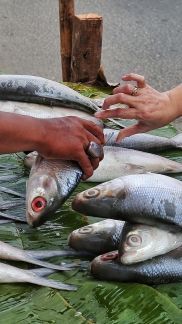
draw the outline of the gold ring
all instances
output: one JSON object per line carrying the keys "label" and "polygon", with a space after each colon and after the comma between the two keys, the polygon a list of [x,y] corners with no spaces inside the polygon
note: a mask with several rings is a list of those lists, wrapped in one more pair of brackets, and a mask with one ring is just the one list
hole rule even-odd
{"label": "gold ring", "polygon": [[131,94],[132,96],[136,96],[138,92],[138,87],[136,86],[134,86],[132,91]]}

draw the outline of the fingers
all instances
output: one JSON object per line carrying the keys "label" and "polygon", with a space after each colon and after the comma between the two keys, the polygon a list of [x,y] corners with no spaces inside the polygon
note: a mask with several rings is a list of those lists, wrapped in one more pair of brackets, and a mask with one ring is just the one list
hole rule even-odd
{"label": "fingers", "polygon": [[129,73],[131,74],[127,74],[122,77],[122,80],[127,81],[135,81],[137,82],[137,86],[140,88],[144,88],[146,86],[146,82],[144,76],[139,75],[134,73]]}
{"label": "fingers", "polygon": [[97,117],[102,119],[113,118],[131,119],[137,119],[137,112],[135,108],[127,108],[129,109],[121,108],[118,108],[114,109],[108,109],[97,113],[96,116]]}
{"label": "fingers", "polygon": [[[138,101],[138,97],[136,96],[126,95],[128,94],[122,93],[117,93],[119,94],[112,95],[105,99],[102,109],[104,110],[108,109],[111,105],[118,104],[118,103],[125,104],[131,107],[135,107],[137,105]],[[97,116],[97,113],[94,115]]]}
{"label": "fingers", "polygon": [[120,133],[119,133],[117,138],[116,141],[117,142],[121,141],[123,138],[128,137],[135,134],[140,133],[146,132],[150,130],[150,128],[146,125],[139,122],[139,123],[126,128],[120,131]]}
{"label": "fingers", "polygon": [[[79,157],[77,161],[79,164],[83,172],[83,174],[82,179],[85,180],[90,177],[92,176],[93,172],[93,167],[91,161],[88,156],[85,152],[84,150],[83,150]],[[95,165],[94,166],[95,168]]]}
{"label": "fingers", "polygon": [[97,168],[99,165],[100,159],[98,158],[90,158],[91,164],[92,164],[93,170],[97,169]]}
{"label": "fingers", "polygon": [[134,86],[131,84],[127,84],[120,86],[116,87],[113,91],[113,94],[124,93],[130,95],[132,95],[133,90]]}
{"label": "fingers", "polygon": [[[88,131],[95,136],[94,137],[94,138],[97,138],[97,142],[96,140],[92,140],[98,143],[99,144],[104,144],[104,138],[103,129],[94,123],[86,120],[83,120],[83,125],[87,130]],[[99,139],[99,143],[98,141]]]}

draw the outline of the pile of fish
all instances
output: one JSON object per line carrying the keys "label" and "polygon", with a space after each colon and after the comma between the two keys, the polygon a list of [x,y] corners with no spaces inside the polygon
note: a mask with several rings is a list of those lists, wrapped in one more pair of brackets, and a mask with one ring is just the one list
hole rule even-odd
{"label": "pile of fish", "polygon": [[[78,194],[73,202],[73,209],[86,215],[108,218],[102,222],[82,228],[72,233],[69,238],[69,245],[77,251],[84,248],[87,252],[98,256],[92,261],[90,269],[93,275],[101,279],[125,281],[136,281],[144,283],[155,284],[182,280],[182,268],[180,264],[182,260],[182,236],[181,232],[182,222],[182,185],[180,181],[160,174],[177,173],[182,171],[182,164],[152,153],[168,149],[182,149],[182,133],[170,139],[146,134],[133,135],[117,144],[116,140],[119,130],[104,128],[105,137],[104,158],[95,172],[87,181],[104,183]],[[38,77],[17,75],[0,75],[0,111],[30,116],[38,118],[49,118],[69,116],[77,116],[101,124],[99,120],[93,117],[94,112],[99,110],[98,105],[92,100],[83,96],[66,86],[53,81]],[[44,159],[35,151],[26,157],[25,162],[31,169],[26,190],[26,219],[29,224],[35,227],[44,223],[68,198],[81,181],[82,171],[77,163],[70,161]],[[25,270],[4,264],[0,264],[0,282],[30,282],[60,289],[74,290],[77,288],[40,277],[49,274],[56,270],[71,270],[77,264],[55,265],[40,260],[44,252],[27,251],[23,252],[0,241],[1,254],[0,258],[25,261],[45,267],[50,269],[39,269]],[[0,222],[13,220],[25,221],[7,213],[8,208],[18,207],[25,199],[24,195],[13,192],[10,188],[9,194],[14,194],[14,198],[9,201],[0,200]],[[53,255],[62,255],[63,251],[52,251],[47,257]],[[120,121],[111,119],[112,123],[121,127]],[[0,191],[9,190],[4,187],[0,187]],[[68,253],[77,253],[73,251]]]}
{"label": "pile of fish", "polygon": [[[91,263],[91,273],[97,278],[106,280],[127,281],[133,281],[142,283],[155,284],[182,281],[182,206],[181,202],[182,198],[182,183],[178,180],[169,177],[164,175],[154,174],[142,174],[138,175],[131,175],[125,176],[106,182],[77,194],[72,204],[73,209],[86,215],[98,217],[110,218],[102,222],[86,226],[73,232],[69,237],[69,245],[79,251],[81,247],[98,255]],[[99,253],[107,253],[102,255]]]}
{"label": "pile of fish", "polygon": [[[92,116],[94,112],[100,109],[95,102],[64,85],[53,81],[38,77],[22,75],[0,75],[0,111],[8,112],[42,118],[48,118],[68,116],[77,116],[91,120],[97,123],[101,122]],[[111,129],[104,129],[106,142],[104,149],[104,158],[95,172],[87,181],[98,182],[108,181],[120,176],[131,174],[150,172],[161,173],[173,173],[182,172],[182,164],[175,162],[163,157],[148,153],[137,151],[138,149],[146,151],[157,151],[168,148],[182,148],[182,134],[170,139],[145,134],[135,135],[122,141],[119,148],[116,142],[118,131]],[[45,160],[35,152],[33,155],[26,158],[26,163],[32,166],[27,186],[26,199],[26,217],[29,224],[35,227],[43,223],[65,202],[81,180],[82,172],[77,163],[72,161],[54,160]],[[120,124],[118,120],[110,120],[115,124]]]}

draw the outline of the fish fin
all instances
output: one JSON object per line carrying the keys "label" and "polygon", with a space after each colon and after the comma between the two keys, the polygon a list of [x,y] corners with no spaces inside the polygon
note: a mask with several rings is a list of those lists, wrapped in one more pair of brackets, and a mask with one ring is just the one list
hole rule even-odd
{"label": "fish fin", "polygon": [[182,148],[182,133],[181,133],[177,135],[172,138],[172,139],[175,143],[176,144],[176,148]]}
{"label": "fish fin", "polygon": [[[77,287],[73,285],[65,284],[61,282],[50,279],[43,278],[38,276],[33,273],[34,277],[32,278],[31,278],[30,282],[38,285],[45,286],[52,288],[58,289],[61,290],[76,291],[77,289]],[[32,275],[32,272],[31,273]]]}

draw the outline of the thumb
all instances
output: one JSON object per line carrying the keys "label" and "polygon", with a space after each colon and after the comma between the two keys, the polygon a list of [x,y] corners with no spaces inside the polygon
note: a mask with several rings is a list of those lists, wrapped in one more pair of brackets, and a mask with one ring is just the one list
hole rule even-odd
{"label": "thumb", "polygon": [[135,134],[149,131],[151,129],[148,126],[140,123],[133,125],[124,129],[120,131],[116,140],[116,142],[118,142],[122,140],[123,138],[128,137]]}

